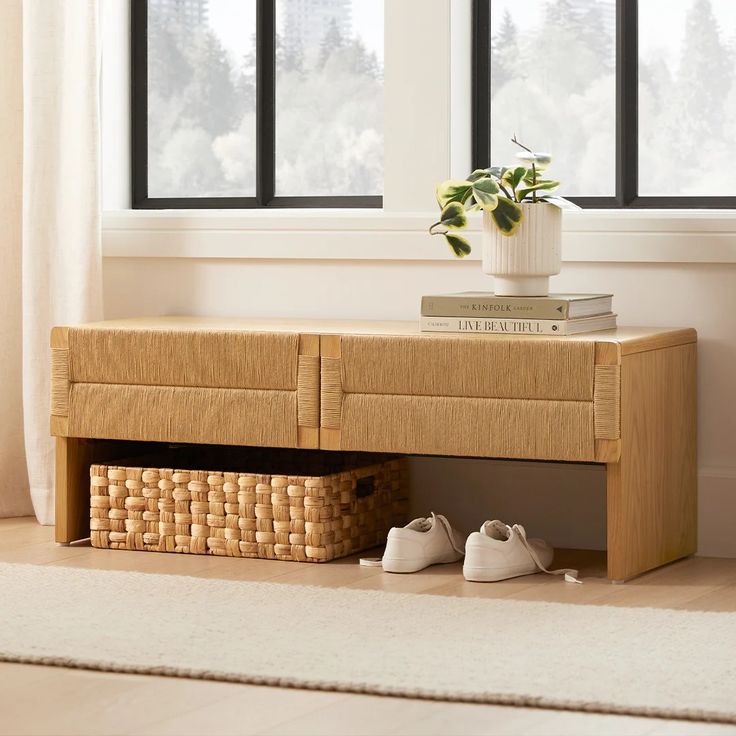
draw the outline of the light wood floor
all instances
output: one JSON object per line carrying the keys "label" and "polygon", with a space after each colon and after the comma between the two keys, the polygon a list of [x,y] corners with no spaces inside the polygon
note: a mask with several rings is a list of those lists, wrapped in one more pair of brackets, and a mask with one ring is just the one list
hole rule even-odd
{"label": "light wood floor", "polygon": [[[605,735],[683,735],[736,734],[736,727],[675,721],[522,708],[430,702],[406,699],[304,691],[168,678],[111,674],[59,668],[0,663],[0,734],[91,734],[204,735],[235,734],[347,736],[351,734],[444,736],[477,734]],[[52,543],[53,529],[40,527],[31,519],[0,520],[0,562],[9,562],[190,575],[222,579],[263,580],[356,588],[390,590],[437,595],[499,597],[602,605],[649,606],[711,611],[736,610],[736,560],[690,558],[622,585],[610,585],[604,578],[604,556],[600,553],[566,551],[559,555],[554,564],[579,567],[586,583],[581,586],[566,585],[557,578],[538,575],[487,585],[465,583],[458,565],[438,566],[411,576],[384,575],[380,569],[359,567],[352,558],[322,566],[283,562],[96,550],[85,544],[63,548]]]}

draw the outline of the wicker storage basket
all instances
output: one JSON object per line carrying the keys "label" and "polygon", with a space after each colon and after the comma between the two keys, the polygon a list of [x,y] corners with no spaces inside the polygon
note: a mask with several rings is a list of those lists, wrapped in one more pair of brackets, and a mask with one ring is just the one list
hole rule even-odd
{"label": "wicker storage basket", "polygon": [[[408,476],[406,459],[358,454],[279,450],[259,451],[238,461],[239,467],[283,468],[284,474],[188,470],[125,464],[91,466],[91,539],[93,547],[316,562],[326,562],[383,543],[390,526],[404,523]],[[167,461],[192,459],[193,447],[176,457],[166,456]]]}

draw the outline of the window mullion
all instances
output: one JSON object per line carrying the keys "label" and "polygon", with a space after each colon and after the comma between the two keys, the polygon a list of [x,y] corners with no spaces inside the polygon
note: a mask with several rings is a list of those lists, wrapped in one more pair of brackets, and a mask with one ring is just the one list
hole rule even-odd
{"label": "window mullion", "polygon": [[132,0],[131,7],[131,160],[131,198],[133,207],[140,206],[148,200],[148,75],[147,68],[148,60],[147,17],[148,11],[147,0]]}
{"label": "window mullion", "polygon": [[616,67],[617,112],[616,131],[616,197],[620,206],[630,206],[637,196],[638,188],[638,0],[617,0]]}
{"label": "window mullion", "polygon": [[491,165],[490,138],[491,104],[491,55],[490,0],[473,0],[473,11],[472,51],[473,59],[472,82],[472,168],[483,168]]}
{"label": "window mullion", "polygon": [[257,0],[256,41],[256,143],[257,147],[256,158],[256,198],[259,206],[268,206],[273,201],[275,193],[275,46],[276,41],[275,16],[275,0]]}

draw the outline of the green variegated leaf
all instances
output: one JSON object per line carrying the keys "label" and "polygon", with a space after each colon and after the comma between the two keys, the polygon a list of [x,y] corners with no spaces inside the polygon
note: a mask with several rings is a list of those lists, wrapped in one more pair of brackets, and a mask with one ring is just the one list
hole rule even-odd
{"label": "green variegated leaf", "polygon": [[535,191],[543,190],[547,191],[555,189],[560,186],[560,182],[548,180],[537,181],[537,184],[521,189],[517,192],[519,200],[523,200],[526,196]]}
{"label": "green variegated leaf", "polygon": [[448,180],[443,182],[436,187],[436,198],[438,203],[441,208],[451,202],[459,202],[464,203],[470,195],[472,190],[472,182],[465,180]]}
{"label": "green variegated leaf", "polygon": [[463,237],[452,234],[445,234],[446,239],[455,256],[459,258],[463,258],[471,252],[471,248],[468,242]]}
{"label": "green variegated leaf", "polygon": [[471,183],[476,181],[480,179],[488,177],[490,174],[490,169],[475,169],[467,179]]}
{"label": "green variegated leaf", "polygon": [[467,223],[467,217],[463,205],[459,202],[449,202],[443,209],[440,216],[440,224],[449,229],[460,229],[465,227]]}
{"label": "green variegated leaf", "polygon": [[467,217],[465,208],[463,204],[459,202],[450,202],[441,210],[440,219],[429,228],[430,235],[446,234],[448,230],[461,229],[467,225]]}
{"label": "green variegated leaf", "polygon": [[483,209],[487,211],[491,211],[497,206],[497,195],[499,191],[499,186],[492,178],[486,177],[473,183],[473,195],[478,205]]}
{"label": "green variegated leaf", "polygon": [[497,179],[502,179],[507,170],[507,167],[493,166],[486,170],[491,176]]}
{"label": "green variegated leaf", "polygon": [[502,196],[498,196],[497,206],[491,213],[492,216],[499,230],[503,235],[510,236],[517,230],[522,218],[522,211],[520,206],[508,198]]}
{"label": "green variegated leaf", "polygon": [[521,166],[506,170],[502,177],[502,182],[509,185],[512,189],[516,189],[527,174],[527,169]]}

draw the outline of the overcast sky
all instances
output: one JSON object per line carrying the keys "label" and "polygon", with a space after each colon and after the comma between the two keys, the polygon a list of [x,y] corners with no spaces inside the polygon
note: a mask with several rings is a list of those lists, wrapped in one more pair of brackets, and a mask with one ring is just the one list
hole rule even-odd
{"label": "overcast sky", "polygon": [[[683,41],[687,11],[692,7],[693,0],[639,0],[639,43],[641,56],[646,59],[653,51],[660,50],[664,53],[668,64],[676,66],[679,61],[679,52]],[[521,32],[540,26],[543,20],[545,7],[551,0],[539,0],[523,2],[516,0],[492,0],[492,25],[497,26],[507,8]],[[711,0],[724,40],[728,40],[736,37],[736,0]],[[614,3],[609,4],[613,13]]]}
{"label": "overcast sky", "polygon": [[[640,53],[645,59],[654,51],[661,51],[669,64],[675,66],[678,62],[684,34],[687,10],[692,6],[693,0],[639,0],[640,20]],[[239,58],[248,50],[255,28],[255,0],[210,0],[210,23],[226,47]],[[360,37],[369,49],[377,53],[379,59],[383,59],[383,10],[384,0],[352,0],[353,31]],[[552,0],[524,0],[492,0],[492,21],[494,25],[498,24],[507,8],[510,12],[521,32],[541,26],[545,6]],[[736,39],[736,0],[711,0],[724,40]]]}
{"label": "overcast sky", "polygon": [[[255,30],[255,0],[210,0],[209,5],[210,25],[228,50],[240,58],[248,49]],[[383,10],[384,0],[352,0],[353,33],[361,38],[368,49],[375,52],[382,62],[383,56]]]}

